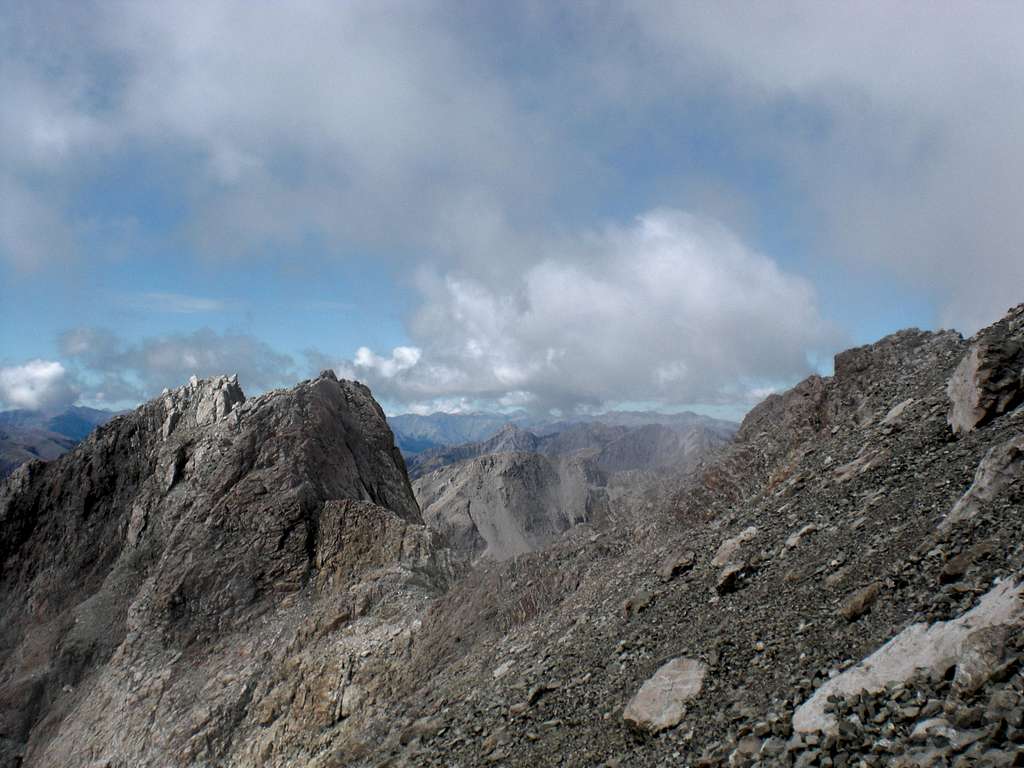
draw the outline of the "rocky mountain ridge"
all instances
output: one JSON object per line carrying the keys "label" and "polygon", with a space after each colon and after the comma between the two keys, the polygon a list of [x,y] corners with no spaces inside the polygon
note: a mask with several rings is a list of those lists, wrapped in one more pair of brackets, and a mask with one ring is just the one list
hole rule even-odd
{"label": "rocky mountain ridge", "polygon": [[812,377],[753,409],[733,443],[673,495],[647,498],[635,514],[569,529],[546,549],[462,569],[421,520],[384,417],[363,387],[328,376],[244,402],[229,379],[203,383],[103,428],[70,455],[50,464],[29,464],[0,487],[0,523],[13,533],[0,552],[0,597],[7,622],[0,636],[0,756],[33,765],[480,766],[1015,765],[1024,749],[1024,407],[1024,309],[1024,304],[968,340],[952,332],[903,331],[837,356],[833,377]]}
{"label": "rocky mountain ridge", "polygon": [[[442,591],[452,575],[443,551],[425,528],[383,413],[363,386],[325,375],[296,387],[246,400],[233,377],[194,381],[102,426],[71,453],[51,463],[33,462],[18,469],[0,489],[0,604],[5,619],[0,638],[0,750],[4,765],[167,765],[172,758],[184,765],[293,761],[291,742],[320,719],[345,719],[359,696],[365,646],[399,643],[420,602]],[[337,630],[351,621],[361,626],[348,645]]]}
{"label": "rocky mountain ridge", "polygon": [[643,411],[612,411],[596,414],[579,414],[561,417],[539,415],[520,410],[509,413],[496,413],[484,412],[466,413],[400,414],[389,417],[389,423],[395,434],[396,442],[408,458],[427,451],[443,452],[448,449],[489,441],[509,425],[542,437],[586,427],[635,428],[655,424],[684,432],[695,427],[701,427],[730,438],[737,427],[736,423],[690,412],[666,413]]}

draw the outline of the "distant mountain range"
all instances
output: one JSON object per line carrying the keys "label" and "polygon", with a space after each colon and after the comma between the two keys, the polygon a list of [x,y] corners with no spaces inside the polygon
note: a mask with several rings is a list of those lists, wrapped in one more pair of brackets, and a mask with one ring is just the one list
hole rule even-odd
{"label": "distant mountain range", "polygon": [[114,412],[78,406],[74,406],[58,414],[23,409],[0,412],[0,477],[4,477],[25,462],[36,459],[51,460],[70,450],[98,425],[105,423],[118,414]]}
{"label": "distant mountain range", "polygon": [[601,414],[560,418],[537,416],[523,410],[508,413],[480,412],[455,414],[438,412],[427,415],[403,414],[389,417],[388,421],[398,446],[407,457],[432,449],[484,441],[498,433],[505,425],[513,425],[541,437],[552,434],[565,432],[567,428],[575,424],[599,424],[608,427],[638,427],[654,424],[678,428],[698,425],[734,433],[738,425],[731,422],[688,412],[670,414],[642,411],[611,411]]}
{"label": "distant mountain range", "polygon": [[[637,508],[636,499],[660,483],[684,482],[689,475],[724,449],[734,437],[738,425],[692,414],[665,417],[661,414],[608,414],[610,420],[629,423],[608,424],[596,421],[538,423],[535,433],[511,422],[485,440],[450,446],[441,446],[405,456],[414,492],[428,526],[439,532],[454,552],[503,559],[544,548],[578,523],[602,524],[613,513]],[[670,424],[650,423],[661,415]]]}

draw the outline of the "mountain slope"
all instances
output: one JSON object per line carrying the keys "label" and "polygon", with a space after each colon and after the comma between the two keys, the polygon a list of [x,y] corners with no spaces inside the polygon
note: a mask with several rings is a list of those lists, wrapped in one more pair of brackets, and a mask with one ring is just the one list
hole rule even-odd
{"label": "mountain slope", "polygon": [[502,559],[542,549],[575,525],[585,522],[602,523],[610,511],[606,477],[589,461],[573,457],[549,458],[535,453],[507,452],[489,454],[440,469],[415,481],[413,487],[427,525],[439,533],[450,548],[472,556],[483,555]]}
{"label": "mountain slope", "polygon": [[234,378],[194,381],[98,429],[74,451],[51,463],[31,463],[17,470],[0,489],[0,613],[0,755],[24,754],[24,765],[145,765],[239,763],[286,764],[307,759],[315,741],[305,728],[342,724],[363,692],[362,671],[376,661],[368,647],[390,647],[393,628],[412,620],[416,606],[447,583],[447,564],[422,522],[400,458],[381,411],[364,386],[326,376],[246,401]]}
{"label": "mountain slope", "polygon": [[[571,766],[902,764],[942,764],[963,753],[962,764],[1012,765],[1024,748],[1019,710],[1024,681],[1024,409],[1013,405],[1024,392],[1024,311],[1021,305],[999,324],[964,342],[956,333],[905,331],[837,356],[833,378],[812,377],[783,395],[771,397],[747,415],[735,444],[704,471],[698,484],[645,516],[593,536],[561,541],[546,551],[480,567],[451,589],[427,614],[410,664],[392,669],[396,687],[408,686],[417,707],[391,706],[367,735],[378,746],[365,764]],[[906,669],[881,692],[836,697],[828,706],[847,717],[836,734],[794,733],[794,716],[829,682],[898,636],[897,657],[934,666],[924,677]],[[672,659],[691,660],[703,673],[695,698],[657,712],[673,722],[655,738],[627,704]],[[921,639],[951,637],[948,621],[999,602],[996,627],[951,640],[946,653],[929,655]],[[438,730],[404,743],[400,734],[419,717],[438,723]],[[954,434],[961,413],[970,413],[974,428]],[[969,383],[946,391],[951,378]],[[653,690],[675,690],[661,682]]]}
{"label": "mountain slope", "polygon": [[30,410],[14,410],[0,412],[0,478],[4,477],[23,463],[33,460],[51,460],[70,450],[76,443],[83,439],[97,426],[107,422],[117,414],[112,412],[78,406],[74,406],[63,412],[55,415]]}
{"label": "mountain slope", "polygon": [[[64,458],[21,468],[0,489],[0,756],[6,765],[47,766],[485,766],[1014,765],[1024,750],[1024,305],[967,341],[954,332],[904,331],[836,356],[834,377],[813,377],[754,408],[730,445],[679,491],[577,536],[557,536],[547,548],[457,571],[420,519],[390,432],[366,388],[328,376],[244,402],[232,380],[198,381],[105,426]],[[535,464],[540,454],[505,453],[477,458],[439,471],[492,461],[474,480],[487,487],[522,455]]]}

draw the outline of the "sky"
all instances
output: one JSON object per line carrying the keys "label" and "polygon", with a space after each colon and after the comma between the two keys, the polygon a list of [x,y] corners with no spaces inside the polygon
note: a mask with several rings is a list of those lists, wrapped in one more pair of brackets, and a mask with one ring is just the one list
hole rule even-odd
{"label": "sky", "polygon": [[739,417],[765,396],[816,372],[828,374],[833,353],[908,326],[976,331],[1024,299],[1024,46],[1024,4],[1006,2],[540,2],[320,1],[0,2],[0,407],[58,410],[72,404],[124,409],[197,376],[237,372],[247,394],[292,384],[326,368],[367,383],[389,413],[521,408],[564,413],[637,406]]}

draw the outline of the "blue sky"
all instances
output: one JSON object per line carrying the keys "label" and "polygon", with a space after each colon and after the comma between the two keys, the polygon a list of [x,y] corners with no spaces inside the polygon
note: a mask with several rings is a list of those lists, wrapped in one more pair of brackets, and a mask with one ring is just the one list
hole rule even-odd
{"label": "blue sky", "polygon": [[0,407],[62,407],[72,402],[123,408],[197,375],[237,371],[247,392],[288,385],[327,366],[368,383],[390,411],[475,408],[600,409],[628,403],[740,416],[765,394],[828,367],[833,352],[909,325],[975,330],[1024,298],[1020,177],[1024,174],[1024,64],[1015,36],[1023,12],[1016,4],[773,3],[365,3],[69,3],[0,1],[0,289]]}

